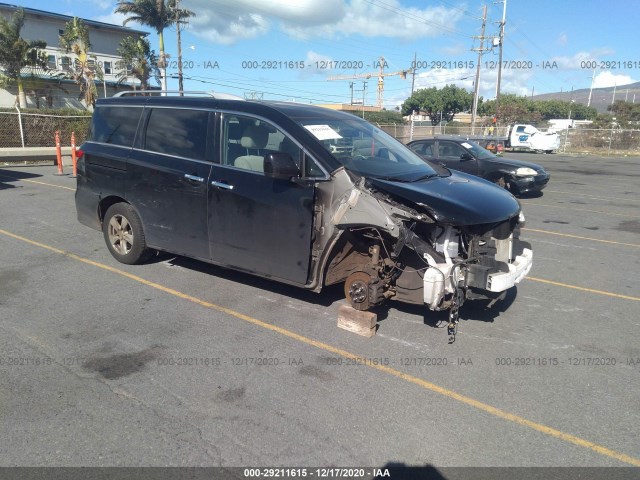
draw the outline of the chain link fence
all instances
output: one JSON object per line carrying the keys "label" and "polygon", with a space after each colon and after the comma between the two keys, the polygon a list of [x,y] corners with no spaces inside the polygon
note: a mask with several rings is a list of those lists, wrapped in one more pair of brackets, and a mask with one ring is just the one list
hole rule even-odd
{"label": "chain link fence", "polygon": [[56,115],[12,112],[0,112],[0,148],[43,147],[55,147],[55,132],[59,131],[62,146],[70,145],[71,132],[74,132],[76,145],[80,145],[86,138],[89,130],[91,119],[91,115],[68,115],[62,116]]}
{"label": "chain link fence", "polygon": [[[560,148],[557,153],[587,153],[603,155],[640,155],[640,130],[600,129],[571,128],[559,131],[560,141]],[[413,133],[411,125],[377,125],[382,129],[400,141],[406,143],[412,140],[431,137],[437,135],[485,136],[490,134],[488,127],[477,127],[472,131],[471,126],[413,126]],[[494,128],[492,135],[506,137],[508,127]]]}
{"label": "chain link fence", "polygon": [[[62,146],[70,145],[71,132],[75,133],[76,145],[80,145],[86,138],[89,130],[91,119],[91,115],[58,115],[10,112],[0,112],[0,148],[41,147],[55,147],[55,132],[59,131]],[[640,155],[640,130],[596,129],[573,128],[559,131],[561,143],[558,153],[590,153],[604,155]],[[440,134],[484,136],[491,133],[487,127],[476,127],[473,133],[471,126],[449,126],[377,125],[382,129],[400,141],[406,143],[413,139],[425,138]],[[507,127],[500,127],[491,132],[496,136],[507,136]]]}

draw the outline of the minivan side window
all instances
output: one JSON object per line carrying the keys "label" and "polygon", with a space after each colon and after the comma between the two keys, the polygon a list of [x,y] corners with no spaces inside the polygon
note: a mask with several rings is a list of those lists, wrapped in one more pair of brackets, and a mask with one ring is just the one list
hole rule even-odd
{"label": "minivan side window", "polygon": [[98,106],[94,111],[91,131],[89,138],[95,142],[131,147],[133,144],[139,119],[142,112],[142,107],[132,107]]}
{"label": "minivan side window", "polygon": [[301,150],[292,140],[276,127],[262,120],[240,115],[225,115],[223,121],[222,164],[256,172],[263,172],[264,156],[269,153],[280,152],[289,153],[295,162],[300,166]]}
{"label": "minivan side window", "polygon": [[221,164],[258,172],[263,172],[264,156],[269,153],[281,152],[288,153],[300,169],[304,157],[306,169],[305,176],[322,176],[323,172],[308,155],[303,155],[303,151],[289,136],[273,125],[262,120],[240,115],[224,114],[222,128],[222,151]]}
{"label": "minivan side window", "polygon": [[206,156],[207,128],[209,115],[207,111],[199,110],[164,108],[153,108],[150,113],[146,129],[144,149],[165,154],[200,160],[204,160]]}

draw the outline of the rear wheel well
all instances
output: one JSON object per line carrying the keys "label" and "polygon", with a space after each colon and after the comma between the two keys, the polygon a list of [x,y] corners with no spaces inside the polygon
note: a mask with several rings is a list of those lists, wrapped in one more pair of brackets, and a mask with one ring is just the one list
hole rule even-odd
{"label": "rear wheel well", "polygon": [[110,207],[115,204],[120,203],[129,203],[124,199],[117,196],[109,196],[104,198],[99,202],[98,207],[98,215],[100,223],[102,223],[104,219],[105,214]]}

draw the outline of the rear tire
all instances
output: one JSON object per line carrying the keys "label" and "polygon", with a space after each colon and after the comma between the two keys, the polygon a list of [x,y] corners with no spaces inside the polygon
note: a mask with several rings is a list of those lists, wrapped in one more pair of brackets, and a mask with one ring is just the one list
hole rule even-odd
{"label": "rear tire", "polygon": [[118,203],[111,206],[107,211],[104,217],[103,224],[103,233],[108,249],[115,259],[122,263],[131,265],[140,263],[147,259],[151,253],[147,247],[141,221],[131,205],[124,203]]}

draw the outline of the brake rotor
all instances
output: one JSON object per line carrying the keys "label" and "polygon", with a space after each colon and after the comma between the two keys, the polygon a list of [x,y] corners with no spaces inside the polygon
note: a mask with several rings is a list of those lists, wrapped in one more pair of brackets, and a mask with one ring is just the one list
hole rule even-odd
{"label": "brake rotor", "polygon": [[354,272],[345,280],[344,291],[346,298],[354,309],[363,311],[368,310],[370,306],[369,287],[369,283],[371,280],[371,276],[364,272]]}

